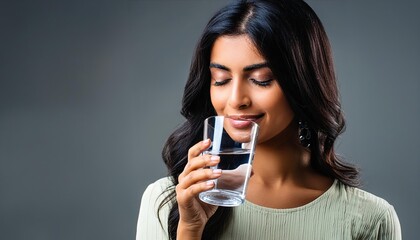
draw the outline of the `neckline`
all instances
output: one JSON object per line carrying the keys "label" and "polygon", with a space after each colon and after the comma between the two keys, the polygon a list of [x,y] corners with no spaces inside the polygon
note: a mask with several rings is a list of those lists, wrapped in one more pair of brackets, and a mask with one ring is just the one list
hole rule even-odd
{"label": "neckline", "polygon": [[335,179],[331,186],[323,193],[315,199],[312,201],[308,203],[298,207],[292,208],[280,208],[280,209],[261,206],[251,202],[245,199],[243,206],[249,208],[259,211],[265,212],[276,213],[287,213],[304,210],[316,204],[329,196],[333,192],[336,187],[338,183],[338,179]]}

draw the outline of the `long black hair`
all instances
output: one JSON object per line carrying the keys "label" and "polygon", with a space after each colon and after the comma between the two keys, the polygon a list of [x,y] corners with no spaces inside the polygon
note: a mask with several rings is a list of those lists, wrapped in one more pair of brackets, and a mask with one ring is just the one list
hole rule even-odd
{"label": "long black hair", "polygon": [[[188,149],[202,138],[203,128],[202,124],[205,118],[215,114],[210,98],[210,72],[209,68],[212,46],[217,38],[224,35],[240,35],[245,34],[251,39],[261,55],[265,58],[270,68],[281,87],[297,119],[305,121],[310,130],[312,137],[310,141],[311,167],[323,175],[335,178],[348,186],[359,186],[359,171],[353,165],[346,163],[339,159],[334,150],[334,143],[337,137],[344,131],[345,123],[341,108],[334,70],[330,45],[322,23],[312,9],[303,0],[243,0],[232,3],[218,11],[209,21],[198,43],[193,57],[188,80],[186,84],[183,97],[181,113],[187,120],[169,137],[164,147],[162,154],[164,161],[167,166],[174,185],[178,185],[178,177],[186,165]],[[210,218],[204,229],[202,239],[215,239],[229,220],[230,208],[219,207],[215,214]],[[169,188],[170,194],[160,205],[160,209],[166,204],[171,203],[171,209],[168,219],[168,232],[171,239],[176,239],[176,235],[179,217],[174,188]]]}

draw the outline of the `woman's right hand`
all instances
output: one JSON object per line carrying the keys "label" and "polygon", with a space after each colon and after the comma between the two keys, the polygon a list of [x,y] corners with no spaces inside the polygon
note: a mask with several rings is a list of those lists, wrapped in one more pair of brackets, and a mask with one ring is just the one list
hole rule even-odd
{"label": "woman's right hand", "polygon": [[198,197],[199,193],[214,188],[214,182],[209,180],[215,179],[221,176],[221,170],[214,170],[210,168],[204,168],[217,165],[221,159],[217,156],[201,155],[202,152],[209,148],[211,143],[209,139],[198,143],[190,148],[188,154],[188,162],[183,171],[179,176],[176,188],[176,195],[179,212],[179,222],[177,232],[177,239],[200,239],[205,225],[209,219],[217,210],[217,206],[212,205],[202,202]]}

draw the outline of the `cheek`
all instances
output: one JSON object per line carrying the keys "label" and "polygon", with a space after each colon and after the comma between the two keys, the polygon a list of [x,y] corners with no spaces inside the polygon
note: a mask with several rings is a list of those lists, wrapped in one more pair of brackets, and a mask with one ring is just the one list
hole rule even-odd
{"label": "cheek", "polygon": [[288,123],[294,118],[294,114],[286,98],[281,91],[277,90],[269,94],[261,95],[259,102],[261,103],[260,107],[264,109],[268,115],[270,121],[275,121],[276,125],[284,127],[284,125],[288,125]]}
{"label": "cheek", "polygon": [[276,121],[279,125],[282,128],[286,128],[294,118],[294,113],[291,108],[284,96],[282,96],[279,100],[279,102],[273,111],[274,112],[276,113],[278,117],[276,120]]}
{"label": "cheek", "polygon": [[287,100],[285,95],[280,87],[279,87],[273,91],[270,95],[266,95],[268,96],[272,96],[271,99],[271,100],[266,99],[271,105],[273,108],[277,108],[279,110],[281,109],[286,110],[290,109],[290,107]]}
{"label": "cheek", "polygon": [[267,112],[271,112],[271,115],[272,113],[280,111],[280,109],[284,108],[286,104],[284,103],[286,102],[283,96],[279,95],[276,90],[276,92],[271,94],[261,94],[257,95],[257,100],[256,98],[254,102],[258,102],[261,108],[265,109]]}
{"label": "cheek", "polygon": [[281,95],[276,102],[278,103],[273,103],[273,108],[275,108],[280,113],[289,114],[291,111],[291,109],[284,95]]}
{"label": "cheek", "polygon": [[223,111],[226,100],[223,95],[218,91],[216,91],[211,88],[210,91],[210,96],[212,105],[216,112],[217,112],[219,116],[221,111]]}

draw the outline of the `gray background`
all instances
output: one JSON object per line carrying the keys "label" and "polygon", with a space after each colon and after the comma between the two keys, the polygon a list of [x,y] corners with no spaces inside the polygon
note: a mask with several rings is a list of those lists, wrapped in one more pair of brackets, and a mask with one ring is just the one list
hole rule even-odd
{"label": "gray background", "polygon": [[[183,121],[178,111],[194,46],[206,22],[216,10],[228,1],[11,1],[0,1],[0,239],[64,240],[69,239],[134,239],[139,204],[142,192],[149,183],[165,175],[166,171],[159,155],[166,137]],[[420,225],[419,195],[420,145],[420,96],[419,65],[420,47],[420,19],[418,1],[362,0],[343,1],[329,0],[312,0],[308,3],[314,8],[324,23],[332,44],[343,104],[348,126],[338,143],[338,150],[350,161],[358,164],[363,170],[364,188],[388,200],[398,212],[405,239],[414,239]]]}

